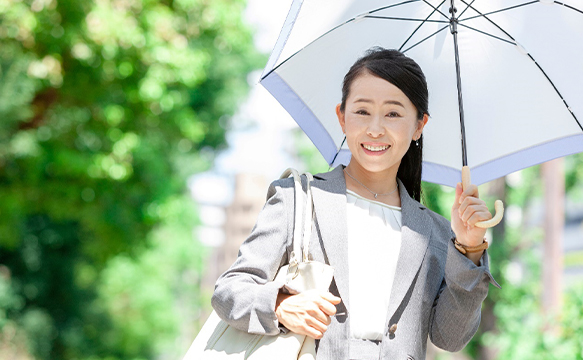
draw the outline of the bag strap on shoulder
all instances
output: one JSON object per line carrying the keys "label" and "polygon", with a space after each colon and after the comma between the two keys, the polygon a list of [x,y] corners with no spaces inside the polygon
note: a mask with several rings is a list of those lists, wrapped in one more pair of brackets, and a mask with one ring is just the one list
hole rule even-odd
{"label": "bag strap on shoulder", "polygon": [[294,179],[295,209],[294,221],[293,248],[290,261],[290,265],[296,265],[302,262],[308,262],[309,246],[309,242],[311,237],[312,223],[314,211],[313,208],[313,201],[311,189],[311,182],[313,178],[312,174],[308,172],[303,173],[306,177],[306,197],[305,206],[302,206],[302,195],[303,191],[302,186],[301,177],[298,171],[292,168],[288,168],[283,173],[280,178],[286,178],[292,175]]}

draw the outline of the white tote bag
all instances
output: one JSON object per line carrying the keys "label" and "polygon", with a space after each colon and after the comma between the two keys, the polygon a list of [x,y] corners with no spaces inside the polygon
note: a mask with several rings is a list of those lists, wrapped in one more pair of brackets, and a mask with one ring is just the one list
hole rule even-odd
{"label": "white tote bag", "polygon": [[[230,326],[225,322],[213,311],[182,360],[315,360],[315,341],[310,337],[290,332],[273,336],[249,334]],[[305,173],[307,178],[306,197],[306,205],[301,209],[302,189],[300,176],[296,170],[290,168],[283,173],[281,178],[286,178],[291,174],[294,179],[296,209],[293,239],[293,250],[291,256],[290,264],[279,269],[276,279],[285,282],[287,288],[299,292],[316,289],[327,291],[331,283],[333,275],[333,268],[327,264],[308,260],[309,245],[313,216],[313,204],[310,183],[313,179],[311,173]],[[303,213],[303,231],[302,233],[302,211]]]}

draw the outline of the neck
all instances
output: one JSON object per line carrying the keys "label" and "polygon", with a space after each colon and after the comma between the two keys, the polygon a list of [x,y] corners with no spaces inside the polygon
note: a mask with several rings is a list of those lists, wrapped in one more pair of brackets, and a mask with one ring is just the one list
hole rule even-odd
{"label": "neck", "polygon": [[397,191],[393,192],[397,186],[397,169],[388,169],[378,172],[372,172],[365,169],[353,161],[345,168],[347,172],[358,181],[356,181],[348,176],[347,181],[347,188],[369,198],[374,197],[366,188],[377,194],[391,194],[383,197],[380,195],[377,200],[388,200],[386,198],[399,198],[399,192]]}

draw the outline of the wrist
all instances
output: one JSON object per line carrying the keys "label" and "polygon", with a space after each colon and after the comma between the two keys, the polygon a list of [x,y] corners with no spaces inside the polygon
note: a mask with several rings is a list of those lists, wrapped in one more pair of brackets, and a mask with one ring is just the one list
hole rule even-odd
{"label": "wrist", "polygon": [[[286,299],[291,296],[290,294],[286,294],[282,292],[279,292],[277,296],[275,307],[275,312],[277,316],[278,314],[278,310],[280,306],[281,302],[282,302]],[[279,319],[279,316],[278,317]]]}
{"label": "wrist", "polygon": [[480,244],[476,246],[469,246],[462,243],[458,241],[456,237],[453,237],[452,240],[454,244],[454,245],[459,252],[465,255],[467,255],[470,253],[483,253],[484,250],[488,249],[489,245],[484,236],[483,240],[484,241]]}
{"label": "wrist", "polygon": [[475,246],[468,246],[461,243],[454,237],[452,241],[457,250],[470,260],[477,266],[479,266],[481,258],[484,252],[488,247],[488,243],[484,237],[483,243],[479,245]]}
{"label": "wrist", "polygon": [[465,253],[467,254],[463,255],[473,262],[476,266],[480,266],[480,262],[484,252],[484,250],[483,250],[479,252]]}

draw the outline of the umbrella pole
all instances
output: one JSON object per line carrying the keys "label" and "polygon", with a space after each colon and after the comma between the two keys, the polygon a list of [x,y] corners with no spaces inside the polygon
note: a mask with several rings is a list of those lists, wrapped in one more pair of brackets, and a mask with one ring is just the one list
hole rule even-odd
{"label": "umbrella pole", "polygon": [[[466,142],[462,90],[460,65],[459,56],[457,31],[458,19],[456,16],[457,10],[454,4],[454,0],[450,0],[451,7],[450,7],[449,11],[451,15],[450,22],[450,30],[453,36],[454,42],[455,59],[459,110],[461,135],[462,155],[462,160],[463,164],[462,171],[462,187],[464,190],[471,185],[471,180],[470,171],[467,159]],[[498,224],[502,219],[504,211],[504,207],[501,200],[496,200],[495,205],[496,212],[493,218],[487,221],[479,222],[475,226],[482,228],[489,228]]]}
{"label": "umbrella pole", "polygon": [[464,118],[463,100],[462,93],[461,75],[460,66],[459,56],[457,31],[458,19],[456,15],[457,10],[454,5],[454,0],[451,0],[451,6],[449,10],[451,14],[450,23],[450,30],[453,36],[454,42],[455,63],[456,69],[457,86],[458,94],[458,104],[460,120],[461,139],[462,151],[462,160],[463,166],[468,166],[466,147],[466,140]]}

